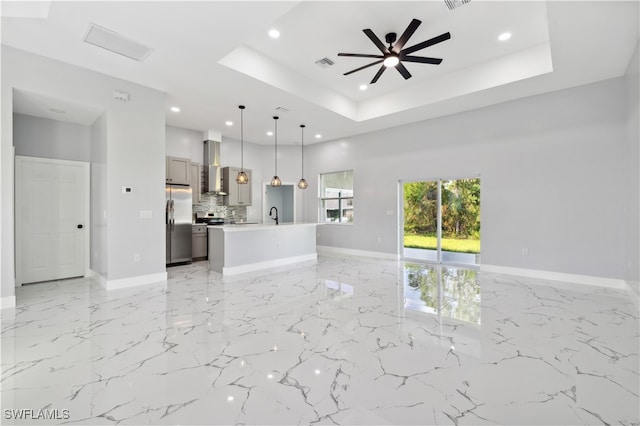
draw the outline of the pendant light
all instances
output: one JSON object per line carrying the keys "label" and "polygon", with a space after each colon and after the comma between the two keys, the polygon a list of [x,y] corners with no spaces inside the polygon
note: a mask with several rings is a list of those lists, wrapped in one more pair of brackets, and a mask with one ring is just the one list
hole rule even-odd
{"label": "pendant light", "polygon": [[236,180],[237,184],[247,184],[249,181],[248,175],[245,172],[243,166],[243,154],[244,150],[243,145],[243,113],[246,106],[240,105],[239,107],[241,114],[241,169],[237,176],[235,180]]}
{"label": "pendant light", "polygon": [[279,119],[278,115],[273,117],[274,121],[274,128],[275,150],[275,173],[271,181],[271,186],[274,187],[278,187],[282,184],[280,179],[277,174],[277,120]]}
{"label": "pendant light", "polygon": [[307,181],[304,178],[304,130],[305,126],[306,125],[302,124],[300,125],[301,131],[301,178],[298,183],[297,185],[299,189],[307,189],[308,185]]}

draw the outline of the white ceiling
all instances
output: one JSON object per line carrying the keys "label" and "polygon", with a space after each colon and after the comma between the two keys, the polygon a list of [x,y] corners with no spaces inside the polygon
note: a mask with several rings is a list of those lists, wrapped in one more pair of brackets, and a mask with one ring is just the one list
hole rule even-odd
{"label": "white ceiling", "polygon": [[[48,15],[39,8],[34,17],[14,17],[11,2],[2,1],[2,43],[167,92],[167,124],[197,130],[217,130],[227,137],[238,139],[240,129],[223,124],[228,120],[239,122],[238,104],[245,104],[245,139],[255,143],[273,143],[266,132],[273,128],[272,115],[279,114],[279,143],[297,143],[300,136],[299,124],[306,123],[305,143],[335,139],[476,108],[500,102],[623,75],[638,41],[638,1],[475,1],[449,12],[443,0],[431,1],[317,1],[286,2],[204,1],[196,2],[48,1]],[[420,51],[414,55],[442,58],[442,65],[406,64],[413,77],[405,81],[395,69],[387,69],[378,82],[361,92],[359,84],[368,84],[379,67],[375,66],[345,77],[343,73],[371,62],[367,59],[338,57],[337,52],[378,54],[377,50],[361,30],[369,27],[382,41],[387,32],[396,32],[400,36],[413,17],[423,22],[408,43],[407,47],[449,31],[452,39]],[[83,108],[71,100],[50,99],[37,93],[19,92],[13,109],[21,113],[86,124],[97,111]],[[91,22],[152,48],[152,53],[141,63],[82,42]],[[326,56],[336,65],[320,69],[314,62]],[[506,30],[514,34],[508,42],[498,42],[497,36]],[[272,40],[267,34],[270,28],[278,28],[282,37]],[[50,108],[67,109],[65,114],[53,114]],[[181,108],[180,114],[169,111],[174,104]],[[277,106],[287,108],[290,112],[276,113]]]}

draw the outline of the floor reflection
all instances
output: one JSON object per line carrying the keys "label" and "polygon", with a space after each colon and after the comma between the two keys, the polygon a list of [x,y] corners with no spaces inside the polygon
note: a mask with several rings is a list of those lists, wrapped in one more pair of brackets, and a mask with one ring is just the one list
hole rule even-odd
{"label": "floor reflection", "polygon": [[443,317],[476,324],[481,324],[481,312],[480,307],[481,295],[476,270],[434,265],[411,263],[406,262],[404,266],[404,308],[410,310],[433,314]]}

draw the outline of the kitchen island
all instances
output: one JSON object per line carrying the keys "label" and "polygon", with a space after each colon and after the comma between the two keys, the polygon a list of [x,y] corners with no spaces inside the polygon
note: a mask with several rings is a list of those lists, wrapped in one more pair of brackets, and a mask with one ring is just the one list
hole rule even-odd
{"label": "kitchen island", "polygon": [[211,269],[224,275],[233,275],[301,262],[311,261],[315,263],[317,259],[316,244],[316,223],[285,223],[280,225],[264,224],[242,224],[218,226],[208,226],[209,263]]}

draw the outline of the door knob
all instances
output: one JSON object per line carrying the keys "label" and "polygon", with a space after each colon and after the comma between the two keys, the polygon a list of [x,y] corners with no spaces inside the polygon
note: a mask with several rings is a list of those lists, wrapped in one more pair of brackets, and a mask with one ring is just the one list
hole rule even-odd
{"label": "door knob", "polygon": [[78,229],[82,229],[83,227],[83,225],[82,224],[78,224],[77,227]]}

